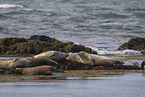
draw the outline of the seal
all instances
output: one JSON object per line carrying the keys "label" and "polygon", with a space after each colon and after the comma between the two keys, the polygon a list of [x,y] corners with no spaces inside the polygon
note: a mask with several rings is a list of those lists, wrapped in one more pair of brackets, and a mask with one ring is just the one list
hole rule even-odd
{"label": "seal", "polygon": [[139,67],[139,63],[135,61],[131,61],[131,65],[133,65]]}
{"label": "seal", "polygon": [[37,57],[39,58],[33,58],[32,57],[30,66],[33,67],[37,66],[48,65],[56,67],[58,66],[58,62],[55,61],[51,59],[47,58],[43,57],[45,58],[41,57],[43,58],[39,57],[41,58]]}
{"label": "seal", "polygon": [[77,62],[83,63],[83,62],[81,58],[78,53],[74,53],[71,52],[67,54],[70,55],[65,59]]}
{"label": "seal", "polygon": [[25,67],[29,67],[31,62],[30,60],[17,58],[13,60],[4,60],[0,62],[0,68],[3,69],[10,69],[20,67],[21,68]]}
{"label": "seal", "polygon": [[41,66],[34,67],[24,68],[16,68],[11,70],[11,74],[17,74],[30,75],[52,75],[52,74],[55,70],[56,69],[52,66],[48,66],[45,65]]}
{"label": "seal", "polygon": [[34,58],[48,58],[58,61],[65,59],[67,59],[65,58],[69,55],[68,54],[63,52],[57,51],[46,51],[48,52],[44,52],[34,56]]}
{"label": "seal", "polygon": [[15,59],[13,62],[13,63],[12,67],[15,68],[20,67],[18,68],[29,67],[31,63],[31,61],[30,60],[24,59]]}
{"label": "seal", "polygon": [[13,64],[15,60],[2,60],[0,63],[0,69],[4,69],[2,70],[7,69],[7,70],[10,69],[14,67]]}
{"label": "seal", "polygon": [[79,62],[90,65],[96,65],[101,66],[99,65],[104,66],[113,66],[115,64],[124,64],[124,62],[120,61],[105,57],[93,54],[90,54],[84,51],[82,51],[78,53],[73,54],[75,53],[69,53],[69,56],[66,58],[69,60]]}

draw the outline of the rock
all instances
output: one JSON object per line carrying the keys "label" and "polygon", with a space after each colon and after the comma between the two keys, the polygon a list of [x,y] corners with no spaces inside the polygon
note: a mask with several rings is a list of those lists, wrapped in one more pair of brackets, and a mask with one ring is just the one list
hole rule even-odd
{"label": "rock", "polygon": [[28,42],[27,41],[25,38],[20,38],[15,37],[11,38],[4,38],[0,39],[0,45],[3,45],[8,46],[18,43]]}
{"label": "rock", "polygon": [[29,54],[37,54],[43,52],[41,51],[46,51],[48,46],[50,46],[50,44],[49,43],[37,40],[33,41],[35,40],[33,40],[23,43],[18,43],[9,47],[9,52],[7,52],[9,56],[9,53],[11,55],[16,54],[20,55]]}
{"label": "rock", "polygon": [[69,42],[65,43],[53,38],[47,37],[49,36],[41,35],[35,35],[31,36],[31,37],[27,39],[23,38],[4,38],[0,39],[0,54],[5,55],[11,55],[24,56],[24,55],[28,56],[32,54],[38,54],[42,52],[55,50],[56,51],[67,52],[65,53],[72,52],[76,52],[85,51],[89,53],[92,53],[97,54],[97,52],[92,50],[91,48],[86,47],[82,45],[77,45],[72,42]]}
{"label": "rock", "polygon": [[129,70],[136,70],[141,69],[137,66],[131,65],[124,65],[122,69]]}
{"label": "rock", "polygon": [[3,74],[4,71],[1,69],[0,70],[0,74]]}
{"label": "rock", "polygon": [[117,50],[125,50],[126,49],[137,50],[142,51],[140,50],[145,50],[145,38],[133,38],[131,39],[127,42],[121,45]]}
{"label": "rock", "polygon": [[67,70],[90,70],[94,67],[90,65],[89,67],[89,65],[78,62],[76,62],[69,60],[61,60],[63,61],[59,61],[58,64],[58,68],[56,69]]}
{"label": "rock", "polygon": [[18,38],[15,37],[11,38],[4,38],[0,39],[0,54],[4,54],[8,52],[10,50],[9,47],[18,43],[23,43],[27,42],[27,40],[23,38]]}
{"label": "rock", "polygon": [[145,63],[145,61],[142,61],[141,65],[141,69],[144,69]]}
{"label": "rock", "polygon": [[82,45],[70,45],[72,46],[67,46],[66,48],[66,52],[70,52],[75,53],[82,51],[84,51],[90,53],[96,54],[98,53],[94,51],[90,48],[86,47]]}
{"label": "rock", "polygon": [[34,35],[30,37],[30,40],[38,40],[43,41],[47,41],[51,40],[51,38],[47,36],[43,35]]}

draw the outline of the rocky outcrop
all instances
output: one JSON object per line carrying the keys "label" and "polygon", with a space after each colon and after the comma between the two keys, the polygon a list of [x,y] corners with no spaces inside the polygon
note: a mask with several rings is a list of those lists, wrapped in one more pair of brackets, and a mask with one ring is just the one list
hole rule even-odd
{"label": "rocky outcrop", "polygon": [[145,50],[145,38],[133,38],[131,39],[127,42],[121,45],[118,49],[119,50],[131,49],[132,50],[139,50],[140,51]]}
{"label": "rocky outcrop", "polygon": [[92,50],[91,48],[86,47],[82,45],[77,45],[72,42],[69,42],[65,43],[53,38],[51,38],[47,36],[43,35],[42,36],[36,35],[34,35],[27,39],[23,38],[12,37],[14,38],[4,38],[0,39],[0,54],[3,55],[22,55],[20,56],[35,54],[39,54],[39,53],[52,50],[64,52],[76,52],[85,51],[89,53],[97,54],[97,52]]}

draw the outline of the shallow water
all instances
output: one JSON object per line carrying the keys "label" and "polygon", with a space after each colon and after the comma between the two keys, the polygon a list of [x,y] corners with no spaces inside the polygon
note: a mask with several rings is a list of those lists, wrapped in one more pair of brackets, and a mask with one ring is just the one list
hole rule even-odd
{"label": "shallow water", "polygon": [[[141,56],[140,51],[127,50],[121,51],[116,50],[119,46],[133,37],[145,37],[145,0],[0,0],[0,38],[11,37],[23,37],[27,38],[34,34],[45,35],[58,39],[62,41],[70,41],[90,47],[97,51],[101,55],[116,59],[120,59],[124,61],[128,65],[132,61],[136,61],[140,63],[145,60],[145,56]],[[18,82],[0,83],[0,97],[49,97],[145,97],[145,78],[144,74],[139,73],[137,74],[127,74],[119,76],[103,77],[79,78],[70,77],[66,79],[62,80],[43,82]],[[16,57],[0,57],[0,60],[9,59]]]}
{"label": "shallow water", "polygon": [[144,97],[145,95],[145,74],[139,73],[132,73],[130,74],[121,75],[106,77],[87,77],[82,80],[82,78],[69,77],[69,78],[54,81],[38,82],[16,82],[0,83],[0,96],[3,97],[46,97]]}

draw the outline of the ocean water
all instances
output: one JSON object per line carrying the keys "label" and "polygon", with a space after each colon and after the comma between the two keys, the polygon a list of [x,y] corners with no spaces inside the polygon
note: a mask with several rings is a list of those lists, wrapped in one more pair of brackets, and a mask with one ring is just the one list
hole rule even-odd
{"label": "ocean water", "polygon": [[129,50],[119,51],[115,50],[122,44],[126,42],[130,39],[134,37],[145,37],[145,0],[0,0],[0,38],[11,37],[23,37],[27,38],[33,35],[46,35],[59,40],[66,42],[70,41],[87,46],[92,48],[98,52],[98,54],[105,55],[116,55],[114,56],[123,55],[128,56],[137,55],[141,55],[139,51]]}
{"label": "ocean water", "polygon": [[[131,61],[137,61],[140,65],[143,59],[145,61],[145,56],[141,55],[139,51],[129,50],[119,51],[115,50],[122,44],[126,42],[130,39],[134,37],[145,37],[145,0],[0,0],[0,38],[11,37],[23,37],[27,38],[33,35],[46,35],[59,40],[66,42],[70,41],[90,47],[97,51],[101,55],[125,61],[126,64],[130,64]],[[140,74],[129,74],[118,76],[104,77],[86,80],[78,80],[80,79],[72,80],[66,80],[43,82],[18,82],[0,83],[0,97],[41,97],[103,97],[144,97],[145,93],[145,78],[144,74],[138,73]],[[12,58],[13,57],[0,57],[0,60]]]}
{"label": "ocean water", "polygon": [[143,73],[134,73],[132,74],[127,74],[118,76],[102,77],[89,77],[85,78],[86,80],[79,79],[75,79],[72,77],[71,79],[67,80],[48,81],[44,82],[14,82],[4,83],[0,83],[0,96],[3,97],[145,97],[145,90],[144,92],[145,86],[145,77]]}

